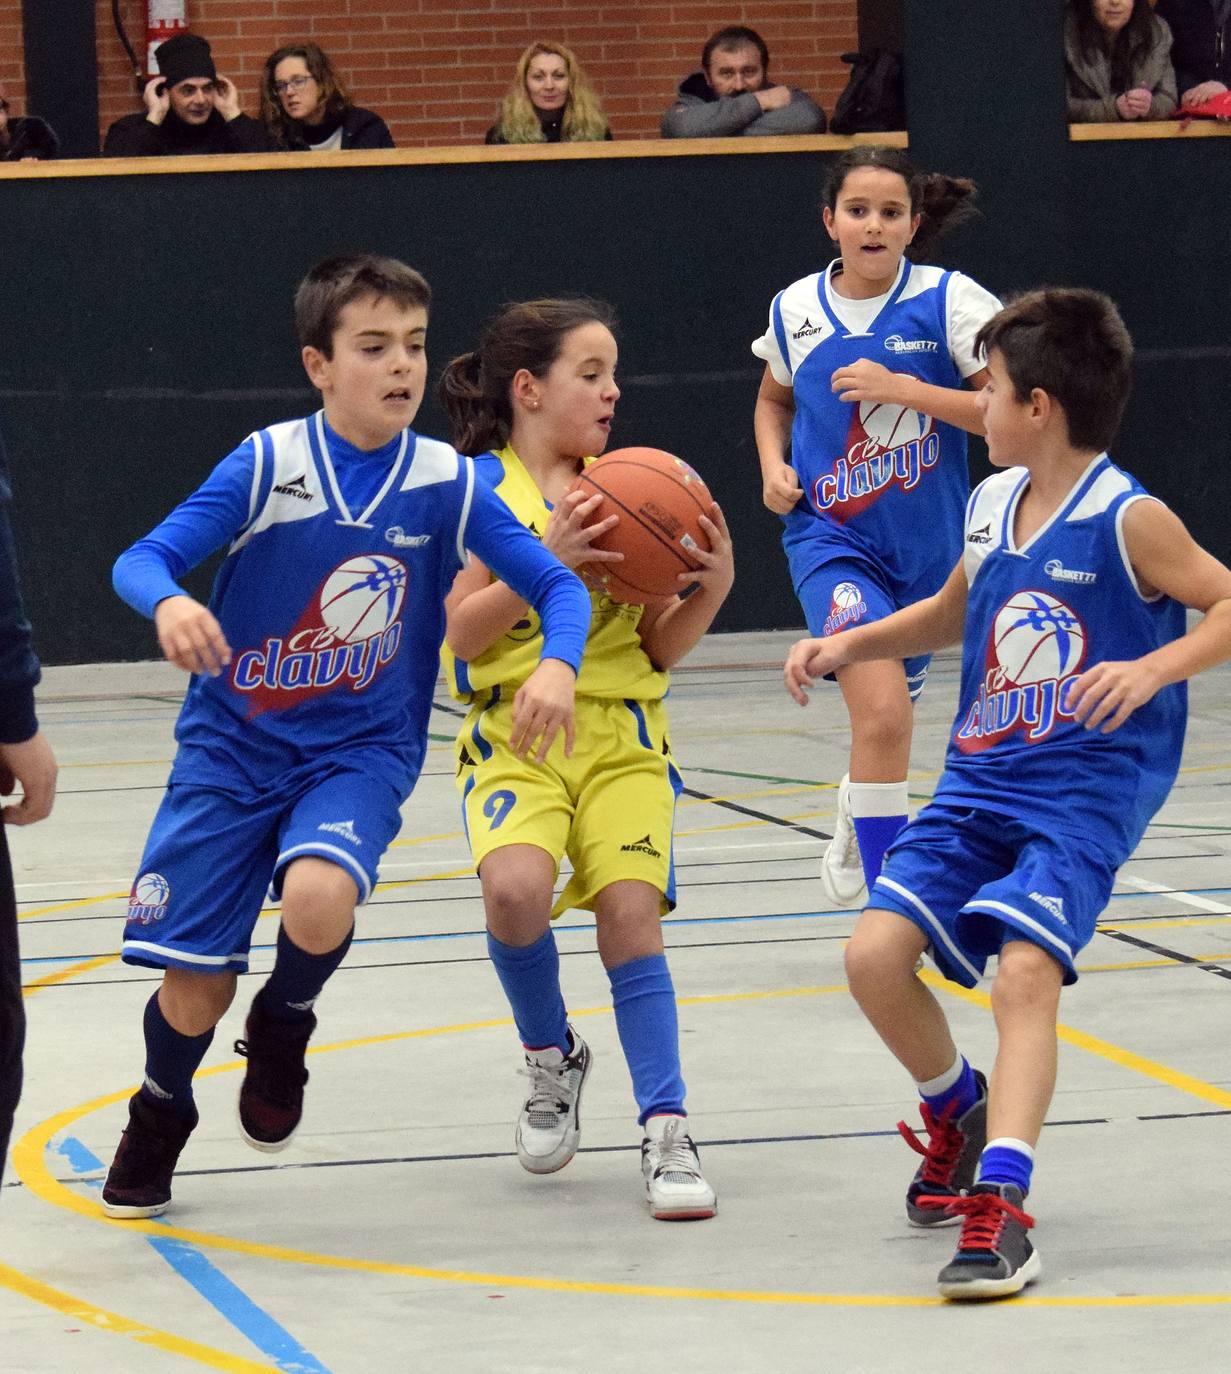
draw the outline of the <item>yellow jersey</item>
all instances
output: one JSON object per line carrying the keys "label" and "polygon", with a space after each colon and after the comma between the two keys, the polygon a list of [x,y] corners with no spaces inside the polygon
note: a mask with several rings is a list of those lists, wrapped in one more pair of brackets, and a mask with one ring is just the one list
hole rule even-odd
{"label": "yellow jersey", "polygon": [[[669,675],[655,668],[646,653],[637,630],[645,606],[617,603],[604,593],[591,590],[592,616],[576,690],[579,696],[643,701],[660,700],[667,692]],[[458,659],[446,645],[442,648],[442,664],[452,696],[467,703],[496,686],[516,690],[532,673],[539,662],[542,646],[540,620],[529,606],[523,618],[471,662]],[[523,525],[540,538],[552,511],[535,482],[512,448],[508,447],[475,458],[476,474],[491,486]]]}

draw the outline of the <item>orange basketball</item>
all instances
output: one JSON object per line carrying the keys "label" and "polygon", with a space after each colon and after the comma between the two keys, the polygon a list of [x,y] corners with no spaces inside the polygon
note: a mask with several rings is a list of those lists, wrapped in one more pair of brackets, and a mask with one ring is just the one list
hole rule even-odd
{"label": "orange basketball", "polygon": [[681,590],[678,574],[697,570],[701,565],[694,552],[698,548],[708,553],[711,546],[698,518],[703,513],[708,516],[714,499],[698,474],[686,462],[664,451],[648,448],[627,448],[608,453],[588,466],[571,485],[570,490],[604,497],[589,523],[597,522],[613,514],[619,515],[618,525],[594,541],[595,548],[623,553],[623,562],[590,564],[579,570],[592,585],[600,585],[615,600],[634,604],[675,595]]}

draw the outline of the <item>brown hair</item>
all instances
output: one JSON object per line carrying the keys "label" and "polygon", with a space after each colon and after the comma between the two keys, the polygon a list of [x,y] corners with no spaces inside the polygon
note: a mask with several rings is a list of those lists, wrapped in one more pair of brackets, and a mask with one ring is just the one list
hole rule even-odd
{"label": "brown hair", "polygon": [[595,321],[615,331],[615,311],[605,302],[584,298],[546,299],[507,304],[485,325],[476,350],[457,357],[446,367],[439,383],[439,396],[452,425],[454,447],[470,456],[507,444],[512,427],[511,384],[516,373],[524,368],[541,379],[560,355],[565,337],[575,329]]}
{"label": "brown hair", "polygon": [[1025,402],[1036,387],[1046,392],[1063,408],[1070,442],[1076,449],[1107,450],[1115,436],[1130,394],[1133,342],[1111,298],[1090,289],[1044,288],[1019,296],[983,325],[975,340],[976,353],[998,350],[1019,401]]}
{"label": "brown hair", "polygon": [[825,193],[824,203],[832,213],[836,210],[837,200],[847,176],[855,170],[866,167],[883,169],[900,175],[907,184],[912,215],[921,215],[920,225],[905,255],[912,262],[926,261],[930,248],[947,231],[978,214],[974,206],[977,188],[971,180],[938,174],[922,174],[899,149],[874,145],[850,148],[835,161]]}
{"label": "brown hair", "polygon": [[294,315],[297,334],[301,345],[314,347],[329,359],[333,353],[333,339],[342,310],[353,301],[364,296],[389,299],[406,308],[429,308],[431,293],[428,283],[418,272],[396,259],[370,254],[331,257],[316,264],[298,286],[294,302]]}
{"label": "brown hair", "polygon": [[319,87],[326,111],[329,115],[340,116],[354,104],[343,81],[322,49],[317,44],[305,42],[281,47],[266,58],[261,83],[260,119],[275,139],[284,144],[292,140],[294,122],[286,114],[274,86],[276,69],[282,61],[292,57],[301,58]]}

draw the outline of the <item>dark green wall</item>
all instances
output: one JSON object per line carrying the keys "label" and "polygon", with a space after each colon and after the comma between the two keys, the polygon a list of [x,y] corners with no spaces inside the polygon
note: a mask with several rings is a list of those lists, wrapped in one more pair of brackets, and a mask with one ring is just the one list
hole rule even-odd
{"label": "dark green wall", "polygon": [[[739,578],[718,627],[737,630],[801,624],[777,548],[777,521],[762,508],[750,419],[760,368],[749,352],[775,290],[829,259],[817,211],[828,155],[773,154],[370,168],[327,166],[281,171],[0,181],[4,271],[0,275],[0,414],[10,455],[25,592],[45,663],[152,657],[153,633],[110,590],[109,565],[251,429],[310,408],[291,327],[290,296],[304,270],[326,253],[368,249],[400,255],[426,273],[436,292],[428,349],[436,367],[471,345],[478,325],[502,301],[544,293],[585,292],[613,300],[623,320],[621,370],[624,393],[612,446],[645,443],[681,452],[707,476],[736,533]],[[979,180],[985,219],[955,235],[942,256],[1000,293],[1049,281],[1094,284],[1117,298],[1140,347],[1135,399],[1116,455],[1170,502],[1220,556],[1231,559],[1231,541],[1222,519],[1229,453],[1220,407],[1231,390],[1225,283],[1231,279],[1231,240],[1223,223],[1231,195],[1231,141],[1068,143],[1053,60],[1016,51],[1044,20],[1060,23],[1054,0],[1027,7],[1004,0],[922,0],[930,23],[910,29],[911,148],[923,162]],[[444,434],[440,412],[429,402],[419,418],[424,432]],[[1009,118],[991,104],[991,87],[1022,114]],[[974,20],[1001,10],[1019,29]],[[1046,107],[1025,109],[1024,82]]]}

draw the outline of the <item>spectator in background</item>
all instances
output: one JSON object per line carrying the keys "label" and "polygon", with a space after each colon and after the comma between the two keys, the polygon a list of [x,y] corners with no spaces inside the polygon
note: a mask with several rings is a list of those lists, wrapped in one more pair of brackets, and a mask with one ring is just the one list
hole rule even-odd
{"label": "spectator in background", "polygon": [[259,122],[242,113],[238,91],[233,82],[217,74],[208,42],[194,33],[177,34],[154,49],[160,74],[147,83],[143,93],[146,112],[127,115],[110,125],[103,147],[104,156],[158,156],[273,151],[275,145]]}
{"label": "spectator in background", "polygon": [[765,42],[753,29],[733,25],[712,35],[703,47],[702,70],[692,74],[679,85],[677,102],[662,116],[661,131],[664,138],[821,133],[826,130],[825,112],[802,90],[769,83],[769,54]]}
{"label": "spectator in background", "polygon": [[1173,35],[1172,59],[1181,105],[1195,106],[1227,91],[1231,78],[1231,0],[1158,0],[1155,15],[1167,24]]}
{"label": "spectator in background", "polygon": [[379,115],[354,104],[344,83],[321,48],[310,42],[281,47],[266,59],[261,90],[261,122],[280,148],[295,151],[331,151],[337,149],[391,148],[395,146],[388,127]]}
{"label": "spectator in background", "polygon": [[1105,122],[1165,119],[1174,114],[1177,105],[1175,76],[1171,64],[1171,32],[1165,23],[1154,15],[1149,0],[1070,0],[1065,27],[1065,48],[1069,119],[1073,122]]}
{"label": "spectator in background", "polygon": [[23,611],[17,579],[16,561],[6,507],[9,501],[8,474],[0,442],[0,792],[10,794],[19,782],[24,795],[19,803],[4,807],[0,822],[0,1177],[3,1169],[15,1109],[20,1096],[25,1026],[20,973],[16,903],[5,826],[35,823],[49,815],[54,799],[57,768],[52,750],[39,729],[35,713],[34,688],[41,671],[31,646],[31,630]]}
{"label": "spectator in background", "polygon": [[569,49],[560,44],[538,42],[527,48],[519,58],[513,82],[503,100],[498,122],[487,131],[486,144],[511,144],[611,140],[612,134],[597,95],[578,61]]}
{"label": "spectator in background", "polygon": [[24,161],[56,158],[59,147],[58,137],[44,120],[31,116],[10,116],[10,105],[0,87],[0,161]]}

